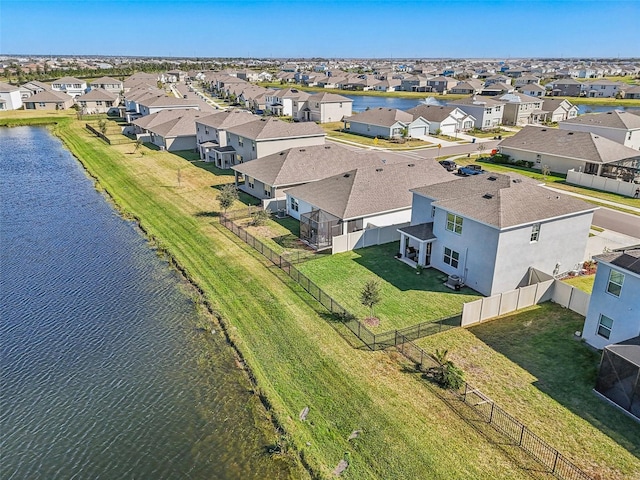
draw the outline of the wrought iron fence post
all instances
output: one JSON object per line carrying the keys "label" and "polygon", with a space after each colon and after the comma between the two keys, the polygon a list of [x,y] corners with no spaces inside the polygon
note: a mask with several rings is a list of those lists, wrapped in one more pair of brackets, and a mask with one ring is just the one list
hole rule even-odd
{"label": "wrought iron fence post", "polygon": [[552,473],[555,473],[558,460],[559,454],[559,453],[556,449],[555,453],[555,457],[552,470]]}
{"label": "wrought iron fence post", "polygon": [[493,402],[491,402],[491,410],[489,419],[488,423],[491,423],[494,411],[495,403]]}
{"label": "wrought iron fence post", "polygon": [[520,436],[518,444],[518,446],[521,446],[523,441],[524,431],[525,431],[525,427],[526,426],[522,425]]}
{"label": "wrought iron fence post", "polygon": [[466,398],[468,389],[468,384],[469,383],[465,382],[465,388],[463,396],[463,402],[467,403],[466,402]]}

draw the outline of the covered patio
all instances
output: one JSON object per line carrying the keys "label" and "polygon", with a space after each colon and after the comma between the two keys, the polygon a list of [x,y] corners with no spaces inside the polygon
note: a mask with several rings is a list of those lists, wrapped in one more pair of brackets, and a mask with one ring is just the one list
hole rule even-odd
{"label": "covered patio", "polygon": [[411,266],[416,267],[419,265],[425,267],[430,267],[432,243],[437,239],[433,233],[433,222],[425,223],[401,228],[397,230],[400,234],[401,238],[400,237],[399,259]]}
{"label": "covered patio", "polygon": [[217,167],[223,169],[227,169],[235,164],[235,157],[236,153],[235,149],[231,146],[213,146],[209,151],[209,160],[213,156],[213,161]]}

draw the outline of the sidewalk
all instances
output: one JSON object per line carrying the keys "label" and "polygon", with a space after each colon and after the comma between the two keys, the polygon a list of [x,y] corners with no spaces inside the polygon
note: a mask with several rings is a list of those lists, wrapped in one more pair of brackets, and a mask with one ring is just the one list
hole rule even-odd
{"label": "sidewalk", "polygon": [[639,244],[640,240],[636,238],[610,230],[599,231],[591,230],[590,232],[590,236],[587,241],[587,247],[585,253],[585,260],[590,260],[595,255],[601,254],[607,251]]}

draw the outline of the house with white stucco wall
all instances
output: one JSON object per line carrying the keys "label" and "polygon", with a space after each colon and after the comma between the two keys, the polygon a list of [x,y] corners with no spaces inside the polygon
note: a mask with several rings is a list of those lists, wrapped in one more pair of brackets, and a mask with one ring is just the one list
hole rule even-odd
{"label": "house with white stucco wall", "polygon": [[434,184],[413,189],[410,226],[400,229],[399,257],[409,264],[435,268],[449,275],[457,275],[466,285],[484,295],[489,296],[514,289],[525,284],[531,267],[550,274],[561,265],[573,265],[583,261],[593,214],[597,207],[576,198],[548,191],[530,179],[514,175],[510,176],[492,173],[455,179],[449,182]]}
{"label": "house with white stucco wall", "polygon": [[563,130],[589,132],[607,138],[634,150],[640,150],[640,115],[624,111],[614,110],[608,112],[582,115],[559,123],[559,128]]}
{"label": "house with white stucco wall", "polygon": [[640,335],[640,246],[636,246],[617,250],[592,257],[598,265],[588,310],[585,320],[582,335],[586,342],[595,348],[602,349],[606,346],[624,341]]}

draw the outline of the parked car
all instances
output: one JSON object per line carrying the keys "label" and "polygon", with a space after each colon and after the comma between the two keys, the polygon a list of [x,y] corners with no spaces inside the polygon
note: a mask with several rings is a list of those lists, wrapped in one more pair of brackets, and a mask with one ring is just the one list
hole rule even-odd
{"label": "parked car", "polygon": [[464,166],[459,168],[458,170],[458,174],[463,176],[476,175],[486,173],[483,169],[481,165],[476,164],[472,164],[470,165]]}
{"label": "parked car", "polygon": [[443,160],[439,162],[447,171],[452,172],[456,170],[457,169],[457,165],[454,161],[450,160]]}

